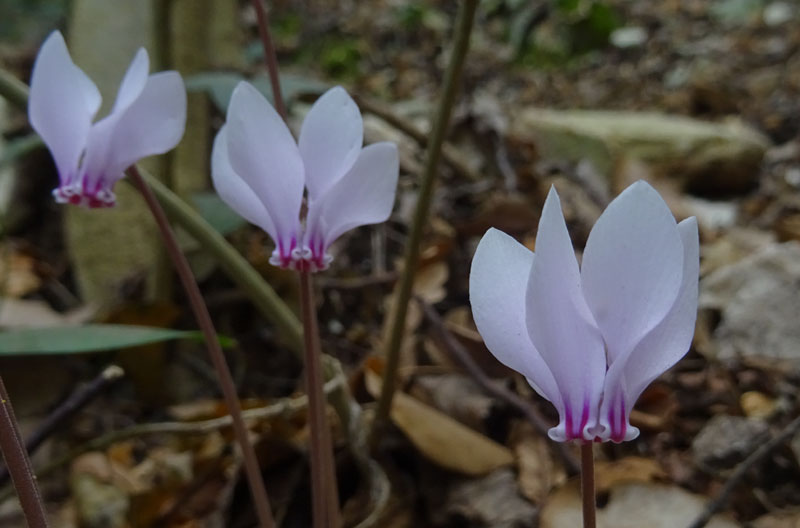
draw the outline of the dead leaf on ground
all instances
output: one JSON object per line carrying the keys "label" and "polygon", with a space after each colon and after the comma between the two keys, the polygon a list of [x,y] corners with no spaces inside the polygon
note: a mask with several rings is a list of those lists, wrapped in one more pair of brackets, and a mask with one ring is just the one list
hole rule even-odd
{"label": "dead leaf on ground", "polygon": [[[469,475],[484,475],[498,468],[512,464],[514,460],[512,452],[508,449],[429,406],[402,392],[397,392],[394,396],[390,417],[395,424],[429,460],[451,471]],[[373,397],[379,395],[382,379],[374,372],[365,368],[365,382],[367,389]]]}
{"label": "dead leaf on ground", "polygon": [[518,421],[510,436],[514,452],[518,462],[518,481],[522,495],[535,504],[543,503],[553,488],[563,484],[566,479],[566,475],[561,464],[557,463],[553,458],[551,449],[549,445],[550,440],[536,433],[529,422]]}
{"label": "dead leaf on ground", "polygon": [[36,263],[33,257],[10,249],[6,245],[0,248],[0,293],[4,296],[14,298],[18,298],[35,291],[41,286],[41,280],[35,272],[35,267]]}

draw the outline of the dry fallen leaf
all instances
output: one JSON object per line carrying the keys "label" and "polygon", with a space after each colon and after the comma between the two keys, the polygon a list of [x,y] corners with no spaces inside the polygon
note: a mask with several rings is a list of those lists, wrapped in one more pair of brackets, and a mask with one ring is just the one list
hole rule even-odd
{"label": "dry fallen leaf", "polygon": [[512,440],[514,452],[518,461],[518,479],[520,490],[523,496],[535,504],[541,504],[555,486],[563,485],[566,475],[561,464],[557,463],[554,459],[549,444],[550,440],[534,432],[533,428],[529,422],[518,422],[511,434],[511,439],[518,438],[516,442]]}
{"label": "dry fallen leaf", "polygon": [[35,291],[41,286],[41,280],[35,272],[35,261],[31,256],[11,250],[7,247],[0,247],[0,295],[13,298],[18,298]]}
{"label": "dry fallen leaf", "polygon": [[[394,396],[390,417],[395,424],[429,460],[451,471],[474,476],[487,474],[493,470],[513,463],[513,455],[510,450],[460,423],[450,417],[402,392],[397,392]],[[381,378],[371,370],[365,368],[365,383],[368,391],[375,397],[380,392]]]}
{"label": "dry fallen leaf", "polygon": [[750,418],[759,418],[766,419],[774,415],[778,407],[776,401],[765,394],[757,391],[750,391],[743,393],[740,397],[740,404],[745,415]]}
{"label": "dry fallen leaf", "polygon": [[598,493],[606,492],[615,486],[622,483],[637,482],[649,482],[666,477],[665,473],[655,460],[639,457],[632,456],[613,461],[597,461],[595,465],[596,481],[596,489]]}

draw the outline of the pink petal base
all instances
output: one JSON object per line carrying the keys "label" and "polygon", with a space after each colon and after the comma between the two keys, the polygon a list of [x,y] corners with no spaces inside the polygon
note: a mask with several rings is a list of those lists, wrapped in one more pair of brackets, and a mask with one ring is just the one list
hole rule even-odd
{"label": "pink petal base", "polygon": [[53,194],[54,198],[57,203],[68,203],[85,207],[92,209],[101,208],[107,208],[115,206],[116,202],[115,194],[110,190],[101,188],[92,192],[75,185],[70,186],[61,186],[53,190]]}

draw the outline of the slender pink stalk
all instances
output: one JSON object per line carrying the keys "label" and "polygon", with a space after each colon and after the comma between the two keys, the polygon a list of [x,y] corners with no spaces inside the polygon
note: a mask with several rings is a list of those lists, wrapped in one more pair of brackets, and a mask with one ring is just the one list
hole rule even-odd
{"label": "slender pink stalk", "polygon": [[263,44],[265,61],[273,94],[274,106],[277,111],[285,121],[287,118],[287,109],[282,94],[280,86],[276,53],[269,28],[269,19],[268,14],[263,5],[262,0],[251,0],[255,9],[258,21],[259,33]]}
{"label": "slender pink stalk", "polygon": [[581,447],[581,492],[583,508],[583,528],[596,528],[596,508],[593,446],[593,442],[582,442]]}
{"label": "slender pink stalk", "polygon": [[242,452],[245,471],[249,484],[260,526],[264,528],[275,528],[275,523],[255,452],[248,436],[248,430],[243,418],[234,382],[223,353],[211,318],[196,281],[185,257],[181,251],[165,214],[154,194],[143,179],[135,166],[131,166],[126,172],[137,187],[151,211],[163,238],[165,245],[188,298],[196,319],[203,333],[211,361],[217,373],[219,383],[227,409],[231,416],[235,435]]}
{"label": "slender pink stalk", "polygon": [[[330,430],[327,422],[326,405],[323,392],[323,376],[320,362],[321,352],[313,294],[311,274],[306,271],[300,272],[301,298],[304,331],[306,387],[309,397],[309,415],[311,435],[310,456],[312,491],[312,502],[313,526],[317,528],[339,528],[341,524],[338,489]],[[271,84],[275,109],[286,122],[287,111],[280,87],[277,58],[270,31],[268,14],[261,0],[251,0],[257,15],[260,36],[263,44],[265,61]]]}
{"label": "slender pink stalk", "polygon": [[311,437],[310,455],[311,469],[313,520],[315,528],[340,528],[341,522],[338,501],[338,489],[333,461],[333,452],[326,412],[326,402],[323,391],[323,374],[321,370],[319,336],[314,305],[311,273],[307,271],[299,271],[301,293],[302,315],[304,327],[306,387],[309,398],[309,414]]}
{"label": "slender pink stalk", "polygon": [[16,418],[2,378],[0,376],[0,447],[17,493],[29,528],[47,528],[48,524],[45,510],[41,495],[24,445],[20,435]]}

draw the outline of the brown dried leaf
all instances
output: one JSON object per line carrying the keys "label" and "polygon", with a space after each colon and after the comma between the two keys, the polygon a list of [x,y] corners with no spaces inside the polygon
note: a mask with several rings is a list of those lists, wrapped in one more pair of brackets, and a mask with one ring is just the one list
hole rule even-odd
{"label": "brown dried leaf", "polygon": [[35,260],[31,256],[16,252],[9,252],[7,247],[0,247],[0,295],[13,298],[18,298],[35,291],[41,286],[41,280],[35,272]]}
{"label": "brown dried leaf", "polygon": [[[394,396],[390,415],[393,422],[428,459],[449,470],[468,475],[484,475],[496,469],[513,463],[513,455],[510,450],[458,422],[450,417],[404,393],[398,391]],[[371,370],[365,369],[365,382],[367,389],[374,397],[379,394],[382,381],[380,377]]]}

